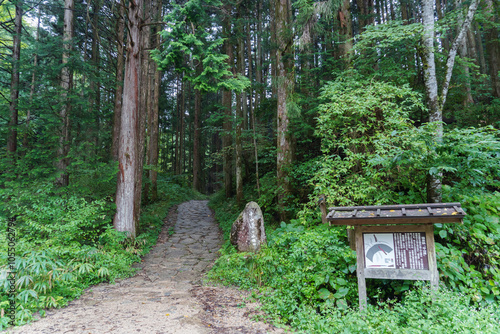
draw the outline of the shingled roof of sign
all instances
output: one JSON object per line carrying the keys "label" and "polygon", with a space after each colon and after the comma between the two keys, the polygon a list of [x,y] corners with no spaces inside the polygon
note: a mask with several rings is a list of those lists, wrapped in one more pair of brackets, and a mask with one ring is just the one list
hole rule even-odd
{"label": "shingled roof of sign", "polygon": [[461,203],[429,203],[425,204],[396,205],[374,206],[335,207],[329,208],[329,212],[326,219],[333,224],[348,225],[379,224],[393,224],[418,223],[420,219],[422,223],[453,222],[460,222],[466,214],[461,207]]}

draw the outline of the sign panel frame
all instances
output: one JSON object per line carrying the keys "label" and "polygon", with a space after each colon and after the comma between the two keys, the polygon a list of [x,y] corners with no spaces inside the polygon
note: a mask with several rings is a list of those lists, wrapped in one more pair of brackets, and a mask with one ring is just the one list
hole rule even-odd
{"label": "sign panel frame", "polygon": [[[434,233],[434,228],[432,223],[417,225],[395,225],[375,226],[359,225],[354,227],[354,234],[357,256],[357,273],[360,310],[366,308],[367,301],[366,288],[366,278],[406,280],[429,280],[432,288],[437,289],[439,284],[439,276],[438,272],[435,252]],[[425,233],[425,239],[427,254],[427,259],[428,269],[408,269],[386,268],[374,268],[366,267],[366,255],[364,247],[364,243],[363,234],[370,233],[413,233],[411,232],[421,233]]]}

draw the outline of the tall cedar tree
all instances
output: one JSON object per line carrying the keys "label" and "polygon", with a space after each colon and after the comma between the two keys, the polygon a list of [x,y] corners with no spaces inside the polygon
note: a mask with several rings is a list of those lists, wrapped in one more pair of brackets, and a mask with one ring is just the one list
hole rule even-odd
{"label": "tall cedar tree", "polygon": [[120,126],[119,152],[118,156],[119,168],[116,197],[116,213],[114,217],[114,225],[117,231],[127,232],[128,236],[133,238],[136,236],[137,224],[137,202],[136,179],[137,175],[139,158],[139,141],[140,131],[139,127],[140,117],[139,111],[140,99],[141,75],[141,52],[140,48],[141,44],[141,30],[140,26],[142,14],[143,0],[129,1],[127,29],[128,27],[127,50],[127,55],[125,63],[125,69],[123,93],[123,102]]}

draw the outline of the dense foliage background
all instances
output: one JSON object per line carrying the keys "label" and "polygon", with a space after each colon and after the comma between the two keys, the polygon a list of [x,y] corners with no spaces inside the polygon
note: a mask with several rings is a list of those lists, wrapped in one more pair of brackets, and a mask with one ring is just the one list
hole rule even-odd
{"label": "dense foliage background", "polygon": [[[496,1],[302,0],[235,1],[231,0],[84,0],[36,1],[0,0],[0,147],[5,147],[0,156],[0,330],[12,321],[5,313],[9,288],[7,226],[14,226],[16,238],[16,325],[30,321],[35,312],[64,305],[89,285],[133,274],[132,264],[153,245],[167,209],[176,202],[213,194],[212,205],[227,239],[231,224],[247,202],[255,199],[264,211],[269,244],[260,254],[239,254],[227,243],[209,276],[212,280],[252,289],[272,319],[305,332],[498,332],[500,295],[500,35],[500,7]],[[420,282],[369,280],[370,308],[362,316],[358,313],[354,254],[348,246],[345,228],[321,226],[317,199],[324,195],[329,206],[422,203],[429,201],[460,202],[467,214],[463,224],[434,226],[442,291],[435,297]],[[135,209],[127,221],[117,213],[123,208],[122,193]],[[125,170],[131,191],[121,192]]]}

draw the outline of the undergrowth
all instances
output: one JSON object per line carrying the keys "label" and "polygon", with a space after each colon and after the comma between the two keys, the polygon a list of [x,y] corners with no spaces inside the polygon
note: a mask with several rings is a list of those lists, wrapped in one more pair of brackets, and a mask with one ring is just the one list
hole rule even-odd
{"label": "undergrowth", "polygon": [[7,277],[7,248],[6,231],[8,222],[14,222],[16,238],[15,253],[16,325],[21,325],[33,320],[37,312],[43,317],[46,309],[61,307],[82,294],[88,286],[104,282],[112,282],[116,279],[130,276],[136,271],[131,265],[147,253],[154,245],[163,224],[163,220],[171,206],[190,199],[203,197],[185,186],[181,185],[173,178],[163,177],[158,181],[159,201],[143,206],[136,240],[131,240],[113,228],[112,222],[115,206],[108,191],[96,191],[96,187],[106,187],[106,180],[102,184],[85,181],[87,187],[76,187],[59,188],[50,178],[29,185],[11,182],[10,187],[1,189],[0,238],[0,330],[7,328],[11,319],[5,311],[9,305],[7,292],[11,289]]}
{"label": "undergrowth", "polygon": [[[367,280],[369,308],[363,312],[359,311],[358,300],[355,252],[349,248],[345,227],[321,225],[317,219],[296,219],[287,224],[282,222],[280,227],[266,226],[268,245],[257,254],[238,253],[228,241],[221,250],[221,255],[208,275],[209,280],[250,290],[262,303],[263,310],[278,324],[288,324],[300,332],[309,333],[443,333],[466,332],[497,333],[500,320],[499,298],[498,251],[498,211],[500,207],[499,194],[482,194],[459,197],[468,215],[463,224],[436,226],[436,243],[441,285],[440,292],[432,296],[426,284],[412,281]],[[226,236],[239,212],[232,201],[219,194],[211,198],[211,205]],[[457,199],[447,187],[447,197]]]}

